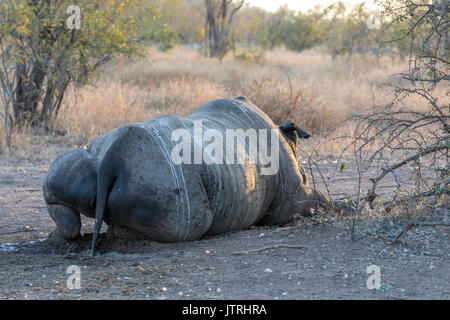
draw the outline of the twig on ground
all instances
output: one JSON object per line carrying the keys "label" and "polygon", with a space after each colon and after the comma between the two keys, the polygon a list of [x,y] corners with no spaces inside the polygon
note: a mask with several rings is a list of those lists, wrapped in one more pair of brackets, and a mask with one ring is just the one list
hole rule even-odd
{"label": "twig on ground", "polygon": [[424,149],[417,153],[403,160],[396,163],[388,168],[384,169],[380,175],[373,179],[371,179],[373,185],[369,191],[368,190],[367,200],[366,200],[369,204],[370,208],[373,209],[373,202],[377,196],[375,192],[376,188],[378,184],[384,177],[387,173],[392,172],[395,178],[394,170],[399,168],[426,155],[432,153],[443,150],[448,150],[449,146],[448,142],[443,144],[436,143],[436,144],[428,148]]}
{"label": "twig on ground", "polygon": [[37,230],[33,228],[21,227],[23,228],[14,231],[2,233],[0,233],[0,236],[15,234],[19,233],[23,233],[36,231]]}
{"label": "twig on ground", "polygon": [[450,224],[446,223],[431,223],[423,222],[421,223],[414,222],[410,223],[396,236],[394,240],[393,240],[388,244],[384,247],[382,249],[379,253],[380,255],[387,247],[391,246],[397,242],[400,238],[403,235],[408,231],[413,228],[418,227],[428,227],[445,226],[450,227]]}
{"label": "twig on ground", "polygon": [[379,235],[375,233],[369,232],[371,231],[366,231],[366,233],[370,235],[385,241],[390,242],[391,240],[382,236]]}
{"label": "twig on ground", "polygon": [[271,249],[282,248],[304,249],[305,249],[308,247],[297,245],[279,244],[278,245],[263,247],[246,251],[236,252],[233,253],[233,255],[242,255],[251,253],[258,252]]}
{"label": "twig on ground", "polygon": [[450,224],[442,223],[416,223],[412,222],[414,223],[409,223],[395,238],[389,245],[392,245],[398,241],[400,237],[404,234],[409,230],[415,227],[421,227],[440,226],[450,226]]}

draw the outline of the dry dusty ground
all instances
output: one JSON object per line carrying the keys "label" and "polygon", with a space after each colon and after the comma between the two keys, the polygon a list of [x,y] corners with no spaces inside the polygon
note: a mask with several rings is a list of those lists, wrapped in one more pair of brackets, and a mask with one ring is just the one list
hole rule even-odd
{"label": "dry dusty ground", "polygon": [[[42,195],[41,186],[49,162],[0,158],[0,299],[250,299],[450,299],[450,243],[449,228],[445,226],[414,228],[401,238],[400,243],[389,246],[387,239],[392,239],[404,225],[402,218],[387,218],[371,221],[367,219],[360,221],[356,240],[351,239],[342,221],[327,221],[307,220],[281,228],[273,227],[260,227],[186,243],[164,244],[142,241],[138,242],[106,241],[104,234],[99,244],[99,253],[93,260],[89,255],[90,233],[93,227],[91,220],[83,219],[84,239],[75,244],[55,245],[46,240],[54,225],[47,213]],[[350,166],[338,175],[333,159],[325,159],[320,164],[335,198],[353,192],[355,185],[355,173]],[[381,270],[381,290],[369,290],[366,285],[368,276],[366,267],[377,264]],[[81,267],[81,289],[69,290],[66,284],[68,278],[67,269],[71,264]],[[425,220],[449,224],[450,220],[450,208],[445,206],[428,212]],[[239,254],[249,250],[276,246],[282,244],[296,245],[304,248],[275,248]]]}

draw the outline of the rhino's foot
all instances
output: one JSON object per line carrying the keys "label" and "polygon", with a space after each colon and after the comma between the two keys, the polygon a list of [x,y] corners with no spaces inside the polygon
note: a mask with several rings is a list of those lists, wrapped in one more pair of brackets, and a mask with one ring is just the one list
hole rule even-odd
{"label": "rhino's foot", "polygon": [[334,200],[333,202],[334,210],[344,214],[348,214],[351,215],[356,212],[356,208],[354,206],[347,202],[338,200]]}
{"label": "rhino's foot", "polygon": [[56,234],[54,235],[66,240],[71,240],[80,237],[81,221],[79,212],[69,207],[63,205],[57,204],[46,204],[51,217],[57,225]]}
{"label": "rhino's foot", "polygon": [[48,241],[49,240],[56,243],[65,242],[69,241],[69,242],[73,241],[77,241],[81,239],[81,236],[79,232],[76,236],[71,235],[69,236],[63,231],[58,228],[54,228],[56,229],[50,233],[48,237]]}
{"label": "rhino's foot", "polygon": [[137,231],[130,229],[126,227],[115,224],[113,224],[108,226],[107,233],[107,237],[111,239],[120,238],[120,239],[135,240],[143,240],[147,239],[148,240],[149,238],[143,234]]}

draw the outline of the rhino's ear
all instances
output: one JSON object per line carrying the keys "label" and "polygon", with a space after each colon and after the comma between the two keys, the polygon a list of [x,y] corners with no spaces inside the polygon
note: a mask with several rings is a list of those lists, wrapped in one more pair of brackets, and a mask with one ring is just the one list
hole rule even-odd
{"label": "rhino's ear", "polygon": [[299,138],[303,139],[307,139],[311,137],[311,135],[300,128],[299,127],[295,127],[295,129],[299,137]]}
{"label": "rhino's ear", "polygon": [[311,135],[300,128],[292,122],[288,122],[284,124],[280,126],[279,125],[279,129],[283,131],[285,133],[289,133],[296,132],[298,137],[301,139],[306,139],[310,137],[311,137]]}

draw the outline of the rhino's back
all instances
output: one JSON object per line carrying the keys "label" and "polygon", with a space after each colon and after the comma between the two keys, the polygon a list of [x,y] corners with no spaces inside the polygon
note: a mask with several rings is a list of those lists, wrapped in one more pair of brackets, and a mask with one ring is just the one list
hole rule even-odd
{"label": "rhino's back", "polygon": [[[155,160],[155,153],[160,155],[162,161],[157,161],[157,165],[165,168],[157,168],[155,163],[146,166],[152,170],[173,173],[173,179],[164,179],[168,182],[173,181],[173,189],[179,189],[176,183],[184,171],[189,170],[200,172],[203,185],[206,191],[213,218],[208,233],[213,234],[248,228],[268,213],[277,214],[290,206],[286,204],[302,183],[301,177],[296,160],[289,146],[282,136],[278,134],[279,144],[279,171],[273,175],[261,175],[261,168],[259,163],[253,164],[217,163],[212,160],[212,164],[176,164],[172,163],[171,152],[178,142],[171,139],[172,133],[178,129],[184,129],[189,135],[193,144],[201,144],[202,151],[210,142],[201,141],[194,137],[195,121],[201,121],[203,132],[208,129],[214,129],[222,132],[225,138],[227,129],[256,129],[277,130],[277,127],[267,115],[250,102],[236,99],[218,99],[207,103],[185,118],[173,116],[164,116],[152,119],[142,123],[129,124],[111,131],[92,141],[88,148],[89,153],[101,160],[108,150],[122,135],[130,127],[145,131],[153,142],[146,152],[153,154],[147,158]],[[188,204],[199,199],[185,196],[190,192],[180,187],[182,191],[177,196],[175,203],[186,204],[186,208],[192,207]],[[135,165],[127,164],[131,171]],[[126,162],[133,163],[133,159],[128,158]],[[188,215],[180,212],[179,216],[183,217]],[[141,155],[138,161],[144,161]],[[180,210],[185,207],[179,205]],[[179,223],[184,223],[182,218]]]}
{"label": "rhino's back", "polygon": [[[255,164],[243,164],[225,163],[205,166],[202,176],[205,184],[213,213],[213,223],[208,233],[216,234],[239,229],[245,229],[251,226],[268,213],[277,215],[284,210],[285,202],[290,200],[297,191],[302,182],[297,162],[290,147],[281,135],[277,134],[278,144],[279,168],[274,175],[261,175],[261,164],[258,160]],[[255,129],[257,133],[262,129],[267,130],[267,146],[271,146],[271,130],[278,134],[278,127],[266,114],[253,104],[245,99],[217,99],[204,104],[187,118],[196,121],[201,121],[205,130],[210,128],[219,130],[225,138],[227,129]],[[245,143],[246,149],[249,143]]]}

